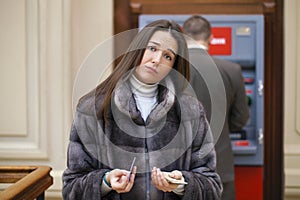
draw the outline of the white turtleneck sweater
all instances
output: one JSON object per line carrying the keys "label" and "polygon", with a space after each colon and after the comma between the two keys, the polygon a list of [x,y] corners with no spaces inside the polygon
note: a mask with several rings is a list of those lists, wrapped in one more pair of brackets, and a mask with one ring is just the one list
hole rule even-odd
{"label": "white turtleneck sweater", "polygon": [[157,91],[158,85],[159,84],[146,84],[140,81],[133,75],[132,75],[129,81],[131,85],[137,105],[137,107],[141,113],[142,118],[143,118],[145,122],[150,113],[157,104],[157,95],[158,89]]}

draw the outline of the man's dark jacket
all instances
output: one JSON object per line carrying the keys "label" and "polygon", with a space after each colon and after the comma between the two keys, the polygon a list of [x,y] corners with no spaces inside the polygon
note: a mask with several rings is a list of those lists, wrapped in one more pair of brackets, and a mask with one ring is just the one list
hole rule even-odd
{"label": "man's dark jacket", "polygon": [[[191,78],[190,82],[198,98],[205,108],[207,117],[210,122],[210,125],[214,136],[217,159],[217,171],[221,177],[222,182],[234,181],[234,165],[233,156],[230,138],[229,136],[230,132],[240,131],[247,122],[249,115],[249,109],[247,103],[244,84],[240,65],[228,61],[222,60],[209,56],[206,50],[199,48],[189,48],[190,60],[192,65],[191,70]],[[221,126],[221,129],[218,129],[217,126]]]}

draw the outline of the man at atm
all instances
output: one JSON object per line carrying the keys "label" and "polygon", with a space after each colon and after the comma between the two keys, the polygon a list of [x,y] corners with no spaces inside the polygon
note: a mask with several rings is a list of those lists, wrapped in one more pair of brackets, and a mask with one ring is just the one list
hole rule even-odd
{"label": "man at atm", "polygon": [[[222,179],[223,189],[222,200],[235,200],[234,169],[234,160],[229,133],[241,131],[247,122],[249,117],[249,110],[246,97],[245,88],[240,65],[231,62],[210,57],[208,54],[208,50],[213,36],[211,33],[211,25],[206,19],[201,16],[195,15],[186,20],[183,25],[184,32],[187,36],[187,41],[189,49],[191,66],[191,84],[198,98],[202,103],[207,113],[207,118],[211,123],[212,111],[212,106],[215,106],[217,113],[221,105],[212,103],[212,98],[210,95],[209,86],[205,80],[210,80],[215,77],[202,77],[205,75],[205,71],[209,70],[213,67],[217,69],[221,76],[222,81],[224,85],[226,95],[221,97],[226,101],[226,108],[224,114],[224,125],[218,138],[215,142],[215,147],[217,155],[217,170]],[[219,133],[212,133],[215,135]]]}

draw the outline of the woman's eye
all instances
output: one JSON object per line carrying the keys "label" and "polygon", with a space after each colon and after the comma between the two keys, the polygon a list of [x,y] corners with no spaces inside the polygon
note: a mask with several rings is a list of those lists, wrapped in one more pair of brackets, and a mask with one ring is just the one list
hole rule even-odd
{"label": "woman's eye", "polygon": [[165,58],[171,61],[172,59],[172,57],[167,54],[166,53]]}
{"label": "woman's eye", "polygon": [[148,46],[148,49],[151,51],[156,51],[156,47],[152,46]]}

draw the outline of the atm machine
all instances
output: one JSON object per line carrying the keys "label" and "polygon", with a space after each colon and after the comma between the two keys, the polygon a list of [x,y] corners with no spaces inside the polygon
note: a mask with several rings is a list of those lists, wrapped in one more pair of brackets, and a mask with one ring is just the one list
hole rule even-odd
{"label": "atm machine", "polygon": [[[258,200],[263,199],[263,159],[264,113],[264,58],[264,19],[263,15],[202,15],[212,24],[212,31],[214,38],[211,43],[209,53],[214,56],[223,59],[235,62],[241,65],[250,112],[250,117],[246,125],[241,132],[230,134],[234,156],[235,166],[236,186],[237,200]],[[160,19],[165,19],[177,21],[181,26],[190,15],[140,15],[139,20],[139,27],[143,27],[152,21]]]}

